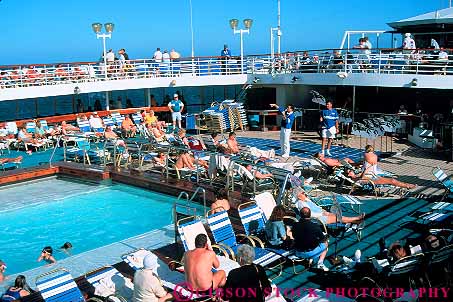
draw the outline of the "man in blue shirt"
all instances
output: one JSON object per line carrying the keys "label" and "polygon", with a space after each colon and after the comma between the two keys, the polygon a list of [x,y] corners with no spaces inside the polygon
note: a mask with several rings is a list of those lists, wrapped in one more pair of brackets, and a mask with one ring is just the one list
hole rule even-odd
{"label": "man in blue shirt", "polygon": [[270,106],[275,108],[282,114],[282,118],[280,135],[281,157],[289,157],[290,151],[290,138],[292,126],[295,120],[294,107],[292,104],[289,104],[285,110],[276,104],[270,104]]}
{"label": "man in blue shirt", "polygon": [[220,56],[221,58],[221,69],[223,73],[223,74],[227,74],[227,61],[231,56],[231,52],[227,45],[225,43],[223,50],[222,48]]}
{"label": "man in blue shirt", "polygon": [[320,119],[322,130],[322,147],[321,154],[324,155],[324,150],[327,141],[327,146],[326,155],[331,157],[330,149],[332,142],[339,130],[338,123],[339,125],[339,117],[338,113],[336,109],[332,109],[332,101],[327,101],[326,105],[327,109],[321,111],[321,115]]}
{"label": "man in blue shirt", "polygon": [[183,111],[184,105],[179,99],[178,94],[174,94],[174,96],[173,100],[169,102],[168,106],[171,112],[172,117],[173,127],[177,126],[176,125],[176,121],[178,121],[178,128],[181,129],[181,121],[182,117],[181,116],[181,112]]}

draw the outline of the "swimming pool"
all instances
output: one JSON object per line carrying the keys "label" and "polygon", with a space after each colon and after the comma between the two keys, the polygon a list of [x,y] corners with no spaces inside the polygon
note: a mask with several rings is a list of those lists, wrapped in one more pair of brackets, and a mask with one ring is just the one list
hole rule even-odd
{"label": "swimming pool", "polygon": [[69,181],[68,179],[51,178],[4,188],[0,188],[0,219],[2,226],[0,230],[0,259],[6,262],[8,267],[7,274],[21,272],[45,264],[36,262],[43,247],[48,245],[54,247],[54,255],[57,260],[68,257],[63,251],[57,250],[67,241],[71,242],[73,246],[71,253],[76,254],[112,243],[162,227],[171,223],[171,210],[175,197],[157,193],[121,184],[103,185],[91,183]]}

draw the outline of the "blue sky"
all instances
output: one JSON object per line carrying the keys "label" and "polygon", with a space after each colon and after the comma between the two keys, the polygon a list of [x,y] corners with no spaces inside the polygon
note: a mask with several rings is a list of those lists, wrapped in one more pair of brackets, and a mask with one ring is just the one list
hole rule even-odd
{"label": "blue sky", "polygon": [[[54,0],[0,0],[0,43],[2,50],[0,65],[78,61],[96,61],[102,52],[102,41],[96,39],[91,27],[92,22],[114,22],[116,27],[112,39],[107,41],[107,47],[116,50],[124,47],[131,58],[150,58],[157,46],[169,50],[173,47],[184,56],[190,56],[191,48],[189,0]],[[383,0],[379,1],[351,0],[343,1],[281,0],[282,32],[282,51],[310,49],[333,48],[339,47],[344,30],[385,30],[390,28],[385,23],[406,18],[448,6],[448,0]],[[243,19],[252,18],[254,22],[250,35],[244,35],[245,53],[252,54],[270,53],[269,28],[277,25],[277,0],[192,0],[195,43],[195,56],[219,55],[224,42],[229,45],[234,55],[239,55],[239,35],[233,35],[228,23],[231,18]]]}

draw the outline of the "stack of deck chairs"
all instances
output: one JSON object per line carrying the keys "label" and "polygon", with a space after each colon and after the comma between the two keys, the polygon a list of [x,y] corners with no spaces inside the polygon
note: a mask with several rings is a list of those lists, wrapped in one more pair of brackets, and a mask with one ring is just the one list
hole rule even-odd
{"label": "stack of deck chairs", "polygon": [[238,103],[233,100],[226,100],[221,103],[213,103],[211,107],[202,112],[205,115],[206,125],[210,131],[222,133],[229,130],[233,131],[237,129],[245,130],[247,123],[246,111],[244,108],[242,103]]}
{"label": "stack of deck chairs", "polygon": [[395,116],[383,116],[378,118],[363,119],[362,123],[354,122],[352,128],[352,134],[362,137],[367,138],[374,139],[387,133],[391,133],[396,132],[397,128],[401,127],[399,117]]}

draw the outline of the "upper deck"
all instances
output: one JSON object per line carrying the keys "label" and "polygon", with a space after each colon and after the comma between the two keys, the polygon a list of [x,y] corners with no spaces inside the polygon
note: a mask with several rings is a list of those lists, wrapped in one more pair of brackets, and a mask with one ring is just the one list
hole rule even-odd
{"label": "upper deck", "polygon": [[22,66],[0,66],[0,101],[106,91],[166,87],[255,84],[266,85],[318,85],[365,86],[451,89],[453,85],[453,56],[449,55],[449,50],[441,51],[426,50],[422,49],[404,52],[400,49],[374,49],[368,52],[357,49],[324,49],[320,50],[289,52],[273,56],[267,55],[255,55],[245,57],[242,65],[240,58],[226,59],[219,57],[202,57],[182,59],[177,61],[157,62],[150,59],[132,60],[124,63],[116,62],[105,67],[103,63],[95,62],[81,62],[58,64],[45,64]]}

